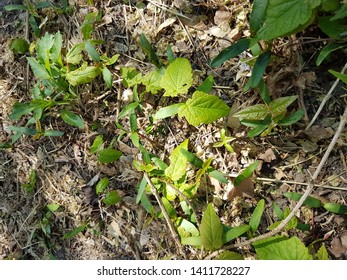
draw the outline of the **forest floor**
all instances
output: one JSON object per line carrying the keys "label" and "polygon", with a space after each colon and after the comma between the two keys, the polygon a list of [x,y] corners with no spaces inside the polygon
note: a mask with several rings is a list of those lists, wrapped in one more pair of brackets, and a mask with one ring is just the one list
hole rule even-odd
{"label": "forest floor", "polygon": [[[65,132],[62,137],[46,137],[35,140],[28,136],[22,137],[9,149],[0,149],[0,259],[184,259],[174,242],[165,220],[151,216],[136,201],[136,187],[143,175],[132,166],[132,161],[138,158],[138,151],[126,137],[120,140],[117,147],[124,155],[113,164],[101,164],[89,150],[97,134],[102,134],[105,141],[113,141],[119,134],[115,117],[123,103],[119,98],[125,89],[121,82],[120,65],[133,66],[144,74],[152,67],[138,43],[139,37],[143,32],[156,49],[159,57],[165,60],[167,46],[171,45],[175,56],[188,58],[192,65],[195,80],[202,82],[209,74],[215,76],[213,92],[233,108],[261,103],[259,95],[251,90],[244,92],[243,88],[250,77],[250,67],[244,62],[252,56],[247,52],[215,69],[208,66],[211,60],[223,49],[239,39],[249,35],[248,17],[251,9],[249,1],[224,1],[220,0],[190,1],[122,1],[118,0],[96,1],[91,6],[82,0],[69,1],[72,11],[68,14],[57,14],[48,8],[39,10],[42,34],[47,31],[53,34],[59,30],[63,35],[66,48],[81,40],[80,28],[86,14],[95,11],[101,12],[103,18],[96,24],[93,38],[106,41],[101,50],[109,56],[120,53],[120,58],[111,70],[115,85],[109,90],[97,79],[81,89],[79,100],[75,107],[88,125],[83,129],[78,129],[52,118],[47,125]],[[266,82],[273,98],[299,94],[301,101],[294,104],[295,108],[305,107],[307,115],[297,123],[289,127],[276,129],[266,137],[247,138],[247,127],[232,125],[235,121],[232,117],[218,121],[212,125],[191,126],[184,120],[174,117],[154,124],[154,132],[144,147],[165,160],[176,146],[189,137],[191,150],[202,159],[213,158],[213,167],[225,174],[237,174],[255,160],[259,160],[261,164],[243,194],[230,195],[224,186],[212,181],[211,196],[222,193],[214,202],[220,218],[225,224],[236,225],[247,219],[259,200],[264,197],[266,204],[265,214],[259,229],[260,234],[276,220],[271,207],[274,202],[282,208],[292,209],[296,203],[284,197],[283,193],[291,191],[303,193],[333,136],[345,107],[347,96],[343,86],[339,85],[312,128],[304,130],[334,81],[328,70],[341,71],[344,63],[338,54],[318,68],[314,63],[317,52],[323,45],[323,41],[304,44],[287,44],[299,38],[292,37],[276,41],[276,57],[266,69]],[[31,42],[35,39],[26,20],[26,11],[4,11],[3,6],[16,1],[0,1],[0,143],[9,140],[13,133],[7,129],[12,125],[24,125],[25,121],[15,122],[9,118],[14,102],[29,100],[35,79],[27,64],[26,55],[15,55],[9,48],[12,38],[21,37]],[[311,226],[309,231],[296,231],[295,235],[307,245],[319,239],[324,243],[332,259],[343,259],[347,249],[347,215],[337,215],[320,208],[314,209],[303,206],[297,214],[298,220]],[[324,201],[347,205],[347,131],[345,130],[320,174],[312,195]],[[114,206],[104,207],[95,192],[95,183],[106,175],[110,180],[110,187],[118,191],[123,200]],[[230,153],[226,148],[216,148],[212,145],[220,140],[218,132],[223,128],[227,128],[227,134],[236,138],[232,143],[235,153]],[[194,259],[202,258],[198,249],[185,245],[185,258]],[[28,193],[23,186],[29,182],[29,175],[34,170],[37,175],[34,192]],[[71,238],[61,238],[67,233],[88,222],[84,231]],[[256,258],[252,247],[237,248],[246,259]],[[301,39],[322,36],[315,29],[308,34],[300,33]],[[54,214],[46,209],[49,204],[61,205]],[[206,203],[200,202],[196,209],[200,216]],[[141,128],[146,135],[146,120]],[[153,111],[151,107],[146,110],[149,114]]]}

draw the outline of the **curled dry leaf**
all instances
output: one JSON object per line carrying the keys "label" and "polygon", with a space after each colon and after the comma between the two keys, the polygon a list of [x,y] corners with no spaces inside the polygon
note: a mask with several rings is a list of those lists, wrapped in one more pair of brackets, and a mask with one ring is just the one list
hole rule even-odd
{"label": "curled dry leaf", "polygon": [[270,148],[268,149],[263,153],[258,156],[259,159],[261,159],[266,162],[269,163],[274,160],[276,159],[276,157],[272,149]]}
{"label": "curled dry leaf", "polygon": [[254,182],[251,180],[247,178],[240,183],[238,187],[233,187],[229,193],[227,195],[227,199],[231,201],[233,198],[238,197],[244,197],[242,196],[247,195],[253,197],[254,197]]}
{"label": "curled dry leaf", "polygon": [[346,259],[347,255],[347,231],[346,231],[342,233],[340,237],[335,237],[331,242],[331,249],[330,249],[332,253],[336,258],[343,257],[343,255]]}

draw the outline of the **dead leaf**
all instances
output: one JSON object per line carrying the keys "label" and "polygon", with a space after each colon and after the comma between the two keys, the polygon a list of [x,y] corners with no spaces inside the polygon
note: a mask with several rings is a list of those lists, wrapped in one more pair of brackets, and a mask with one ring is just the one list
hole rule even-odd
{"label": "dead leaf", "polygon": [[299,77],[296,81],[295,85],[301,89],[305,89],[306,87],[310,85],[316,80],[316,76],[314,72],[304,72],[306,73],[301,73]]}
{"label": "dead leaf", "polygon": [[158,33],[165,28],[171,25],[176,21],[176,17],[174,17],[166,19],[162,24],[161,23],[157,30],[157,34]]}
{"label": "dead leaf", "polygon": [[312,142],[307,140],[308,141],[303,141],[300,143],[304,152],[313,152],[317,150],[318,148],[318,146],[316,142]]}
{"label": "dead leaf", "polygon": [[234,102],[230,110],[230,111],[227,122],[227,126],[231,128],[236,130],[240,127],[241,123],[240,124],[239,118],[233,116],[236,111],[237,113],[237,111],[241,105],[242,104],[238,101],[237,101],[235,102]]}
{"label": "dead leaf", "polygon": [[258,156],[259,159],[261,159],[266,162],[269,163],[274,160],[276,159],[276,157],[272,149],[270,148],[268,149],[263,153]]}
{"label": "dead leaf", "polygon": [[246,179],[242,181],[238,187],[233,187],[227,196],[228,200],[232,201],[231,200],[236,197],[244,197],[242,196],[247,195],[253,197],[254,197],[254,182],[247,178]]}
{"label": "dead leaf", "polygon": [[331,138],[334,134],[335,133],[331,127],[323,127],[319,125],[314,125],[316,126],[313,126],[307,130],[304,131],[305,134],[309,137],[311,141],[316,142],[321,141],[319,140],[327,139]]}
{"label": "dead leaf", "polygon": [[214,18],[214,23],[220,28],[224,31],[226,31],[230,29],[230,24],[232,17],[232,13],[231,13],[227,11],[216,11]]}
{"label": "dead leaf", "polygon": [[335,237],[331,242],[331,251],[333,255],[337,258],[344,256],[347,257],[347,231],[346,231],[342,233],[340,237]]}

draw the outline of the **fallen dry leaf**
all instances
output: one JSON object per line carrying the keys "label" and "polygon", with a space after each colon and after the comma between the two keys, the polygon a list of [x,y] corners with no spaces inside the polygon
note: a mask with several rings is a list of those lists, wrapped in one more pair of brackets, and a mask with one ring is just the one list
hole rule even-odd
{"label": "fallen dry leaf", "polygon": [[249,196],[254,197],[254,182],[247,178],[246,179],[242,181],[238,187],[233,187],[227,196],[228,200],[232,201],[231,200],[236,197],[243,197],[244,195],[245,194]]}
{"label": "fallen dry leaf", "polygon": [[276,159],[276,157],[272,149],[270,148],[268,149],[263,153],[258,156],[259,159],[261,159],[266,162],[269,163],[274,160]]}
{"label": "fallen dry leaf", "polygon": [[342,257],[342,256],[347,257],[347,231],[346,231],[342,233],[340,237],[335,237],[331,242],[331,249],[330,249],[333,255],[337,258]]}

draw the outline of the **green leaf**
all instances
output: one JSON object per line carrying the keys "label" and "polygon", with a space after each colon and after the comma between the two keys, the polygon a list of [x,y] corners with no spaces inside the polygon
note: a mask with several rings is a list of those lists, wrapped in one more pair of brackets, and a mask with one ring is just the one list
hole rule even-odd
{"label": "green leaf", "polygon": [[252,73],[250,80],[250,86],[253,88],[257,87],[260,82],[268,64],[270,60],[271,54],[270,50],[266,52],[261,54],[257,59],[253,68]]}
{"label": "green leaf", "polygon": [[83,36],[84,40],[86,40],[90,39],[92,33],[94,29],[94,24],[97,18],[98,14],[98,12],[91,12],[85,16],[84,23],[83,21],[81,29]]}
{"label": "green leaf", "polygon": [[194,225],[194,224],[185,219],[181,219],[178,225],[178,227],[181,227],[192,236],[199,236],[199,231]]}
{"label": "green leaf", "polygon": [[103,203],[107,206],[115,205],[116,204],[120,201],[121,201],[121,197],[119,195],[116,190],[111,190],[113,191],[108,192],[103,200]]}
{"label": "green leaf", "polygon": [[280,207],[279,207],[274,201],[272,205],[274,212],[274,213],[277,217],[278,219],[283,220],[284,218],[284,213]]}
{"label": "green leaf", "polygon": [[134,86],[142,82],[142,74],[132,67],[121,67],[120,69],[121,75],[123,79],[122,82],[125,87],[129,88]]}
{"label": "green leaf", "polygon": [[86,229],[88,225],[88,223],[84,223],[83,225],[63,235],[62,239],[64,240],[67,239],[71,238],[75,236]]}
{"label": "green leaf", "polygon": [[163,77],[162,77],[160,85],[165,91],[164,96],[169,96],[174,97],[180,94],[186,94],[191,86],[193,81],[192,73],[192,69],[189,60],[185,58],[178,58],[168,66]]}
{"label": "green leaf", "polygon": [[93,66],[83,66],[79,68],[70,72],[66,73],[66,78],[69,83],[73,86],[75,86],[81,84],[89,83],[90,82],[101,73],[101,69],[99,67]]}
{"label": "green leaf", "polygon": [[89,55],[92,59],[93,61],[98,62],[100,61],[100,56],[99,54],[92,43],[90,42],[92,41],[88,40],[85,43],[85,49]]}
{"label": "green leaf", "polygon": [[269,124],[262,124],[260,125],[259,125],[254,128],[247,133],[247,135],[250,139],[251,138],[255,137],[259,135],[264,131],[267,129],[268,125]]}
{"label": "green leaf", "polygon": [[250,39],[246,38],[238,40],[235,44],[234,44],[221,51],[212,61],[210,65],[212,66],[210,67],[217,67],[219,66],[226,61],[240,54],[244,51],[248,49],[250,41]]}
{"label": "green leaf", "polygon": [[166,107],[160,108],[156,113],[153,118],[154,120],[166,118],[173,116],[177,114],[179,109],[185,103],[179,103],[171,105],[170,105]]}
{"label": "green leaf", "polygon": [[177,217],[177,213],[173,206],[172,206],[170,202],[167,198],[163,197],[161,197],[164,207],[166,211],[170,218],[172,218],[172,219]]}
{"label": "green leaf", "polygon": [[46,33],[45,34],[45,35],[38,40],[36,44],[36,49],[38,62],[43,65],[44,65],[47,70],[49,70],[50,69],[49,58],[50,49],[53,47],[54,43],[54,37],[52,34]]}
{"label": "green leaf", "polygon": [[94,140],[92,146],[90,147],[90,151],[91,153],[95,153],[101,149],[103,144],[103,137],[102,135],[98,135]]}
{"label": "green leaf", "polygon": [[11,5],[6,5],[4,8],[4,10],[9,11],[17,10],[24,11],[28,10],[28,6],[24,5],[9,4]]}
{"label": "green leaf", "polygon": [[233,183],[235,187],[238,187],[242,181],[251,176],[258,166],[259,162],[257,161],[254,162],[246,168],[234,179],[234,183]]}
{"label": "green leaf", "polygon": [[104,81],[105,81],[106,85],[108,88],[112,88],[112,82],[113,80],[112,75],[108,68],[107,67],[103,67],[102,69],[102,73]]}
{"label": "green leaf", "polygon": [[269,0],[254,0],[253,2],[252,11],[250,17],[249,24],[250,22],[250,28],[252,35],[256,34],[256,33],[261,27],[264,21],[265,17],[266,8]]}
{"label": "green leaf", "polygon": [[293,124],[300,120],[304,115],[304,111],[305,110],[301,109],[284,118],[279,121],[278,122],[279,125],[285,126]]}
{"label": "green leaf", "polygon": [[202,238],[199,236],[195,236],[191,237],[188,237],[184,238],[183,237],[181,241],[182,245],[189,245],[199,247],[203,246],[202,245]]}
{"label": "green leaf", "polygon": [[192,163],[192,164],[198,168],[202,168],[203,167],[203,163],[204,163],[201,159],[194,154],[190,152],[185,149],[182,149],[180,150],[183,155],[187,158],[188,162]]}
{"label": "green leaf", "polygon": [[80,63],[83,57],[82,52],[85,48],[85,43],[81,43],[73,46],[71,50],[69,50],[66,56],[66,61],[68,64],[72,64],[75,65]]}
{"label": "green leaf", "polygon": [[140,46],[145,53],[149,58],[149,59],[157,68],[161,68],[161,66],[162,66],[158,57],[156,54],[155,50],[153,48],[143,33],[140,36]]}
{"label": "green leaf", "polygon": [[257,120],[261,120],[265,118],[268,115],[269,111],[268,107],[264,104],[258,104],[256,105],[247,107],[244,109],[234,114],[235,117],[239,117],[242,121],[244,119]]}
{"label": "green leaf", "polygon": [[269,103],[269,109],[273,117],[281,115],[282,113],[286,111],[286,108],[292,104],[297,98],[297,96],[287,96],[285,97],[281,97],[274,100]]}
{"label": "green leaf", "polygon": [[102,163],[109,163],[113,162],[117,160],[121,157],[122,154],[123,153],[115,149],[110,148],[106,148],[99,152],[98,161],[100,161]]}
{"label": "green leaf", "polygon": [[260,95],[263,101],[267,104],[269,104],[271,102],[271,98],[269,94],[269,91],[264,81],[261,79],[259,82],[257,87],[258,87]]}
{"label": "green leaf", "polygon": [[70,125],[77,127],[81,129],[84,128],[84,122],[82,118],[78,115],[72,112],[68,111],[62,111],[61,114],[61,116],[64,122]]}
{"label": "green leaf", "polygon": [[25,54],[27,50],[28,52],[29,46],[29,45],[27,41],[25,39],[21,38],[15,38],[11,43],[10,48],[16,52],[16,53],[21,54]]}
{"label": "green leaf", "polygon": [[135,110],[139,105],[139,103],[137,102],[133,102],[129,104],[124,107],[120,113],[119,112],[118,119],[119,119],[123,118]]}
{"label": "green leaf", "polygon": [[255,233],[257,230],[259,226],[265,207],[265,201],[266,200],[262,199],[257,203],[257,205],[252,214],[250,221],[249,220],[249,225],[253,233]]}
{"label": "green leaf", "polygon": [[250,226],[248,225],[240,225],[231,229],[226,232],[224,237],[223,240],[224,243],[227,243],[240,236],[246,232],[250,229]]}
{"label": "green leaf", "polygon": [[29,114],[33,111],[35,107],[32,104],[28,103],[21,103],[17,102],[13,105],[12,109],[12,113],[9,116],[10,119],[16,121],[20,120],[21,117],[25,115]]}
{"label": "green leaf", "polygon": [[106,177],[103,178],[97,183],[96,188],[96,193],[97,195],[104,192],[109,184],[109,179]]}
{"label": "green leaf", "polygon": [[25,127],[9,126],[7,128],[12,131],[14,131],[20,134],[28,135],[33,136],[37,134],[37,130],[31,128]]}
{"label": "green leaf", "polygon": [[53,63],[58,62],[61,66],[62,64],[61,56],[62,42],[62,36],[60,32],[58,31],[54,36],[54,41],[53,45],[50,50],[50,59]]}
{"label": "green leaf", "polygon": [[137,184],[137,189],[136,204],[138,204],[141,200],[141,198],[144,194],[145,189],[147,185],[147,181],[145,177],[144,176],[138,185]]}
{"label": "green leaf", "polygon": [[335,39],[342,37],[343,35],[346,31],[347,25],[345,19],[342,19],[332,20],[332,16],[324,16],[318,18],[318,23],[321,30],[331,38],[337,38]]}
{"label": "green leaf", "polygon": [[106,63],[104,64],[108,66],[114,64],[118,59],[120,55],[118,54],[113,55],[111,58],[109,58],[105,55],[101,56],[100,59],[101,59]]}
{"label": "green leaf", "polygon": [[217,256],[214,260],[244,260],[243,256],[240,254],[235,252],[229,251],[225,251],[223,252]]}
{"label": "green leaf", "polygon": [[177,181],[185,175],[186,171],[187,162],[187,158],[181,153],[181,149],[183,149],[187,150],[188,148],[188,139],[187,139],[183,142],[173,150],[169,158],[170,158],[170,165],[165,170],[165,175],[174,181]]}
{"label": "green leaf", "polygon": [[172,45],[168,45],[166,51],[166,55],[168,59],[168,60],[171,64],[176,58],[176,57],[172,49]]}
{"label": "green leaf", "polygon": [[[310,196],[308,196],[304,202],[303,204],[314,208],[318,208],[322,206],[322,202],[320,200]],[[302,196],[302,194],[295,192],[287,192],[283,194],[286,197],[295,201],[299,201]]]}
{"label": "green leaf", "polygon": [[337,50],[342,48],[347,47],[347,45],[346,44],[332,43],[328,43],[325,47],[321,49],[318,56],[316,60],[316,65],[318,66],[333,52]]}
{"label": "green leaf", "polygon": [[47,204],[46,207],[48,211],[54,212],[58,210],[60,206],[61,205],[55,204]]}
{"label": "green leaf", "polygon": [[202,124],[207,124],[217,120],[222,117],[229,115],[230,108],[221,100],[216,96],[204,93],[200,91],[196,91],[191,98],[187,100],[186,104],[181,106],[178,111],[178,117],[185,117],[190,124],[196,126]]}
{"label": "green leaf", "polygon": [[31,57],[27,57],[27,59],[31,68],[33,72],[36,77],[43,80],[47,80],[51,78],[50,74],[46,71],[45,67],[40,64],[39,64],[37,60]]}
{"label": "green leaf", "polygon": [[146,91],[148,92],[152,92],[150,93],[155,94],[159,91],[162,90],[161,84],[161,80],[164,74],[163,69],[157,69],[153,71],[152,71],[143,77],[142,83],[146,86]]}
{"label": "green leaf", "polygon": [[338,214],[347,214],[347,206],[335,203],[325,203],[323,206],[325,209],[333,213]]}
{"label": "green leaf", "polygon": [[339,72],[333,70],[329,70],[329,73],[333,74],[335,77],[341,80],[346,84],[347,84],[347,74],[343,74]]}
{"label": "green leaf", "polygon": [[212,90],[214,82],[214,77],[211,75],[209,75],[197,89],[197,91],[201,91],[207,93],[208,93]]}
{"label": "green leaf", "polygon": [[[335,12],[335,16],[334,16],[330,19],[333,20],[342,19],[347,17],[347,3],[345,2],[344,2],[339,9]],[[338,2],[340,1],[336,0],[334,1]],[[332,0],[327,0],[330,1]]]}
{"label": "green leaf", "polygon": [[299,238],[295,237],[289,238],[277,236],[274,236],[269,238],[258,241],[253,243],[258,259],[263,260],[312,260],[312,256],[309,254],[309,250],[305,246],[300,240]]}
{"label": "green leaf", "polygon": [[314,8],[320,4],[320,0],[269,0],[266,9],[265,14],[265,18],[264,22],[262,26],[258,31],[253,41],[265,40],[266,41],[291,34],[297,31],[299,27],[304,27],[311,19],[314,14]]}
{"label": "green leaf", "polygon": [[64,132],[63,131],[51,130],[45,130],[43,136],[57,137],[65,135],[64,134]]}
{"label": "green leaf", "polygon": [[324,245],[323,243],[317,252],[315,256],[315,259],[320,260],[330,260],[329,255],[325,246]]}
{"label": "green leaf", "polygon": [[222,247],[223,243],[222,244],[223,227],[211,203],[209,203],[203,215],[203,217],[201,221],[200,229],[200,233],[202,244],[206,249],[207,250],[211,250],[211,251],[220,249]]}

